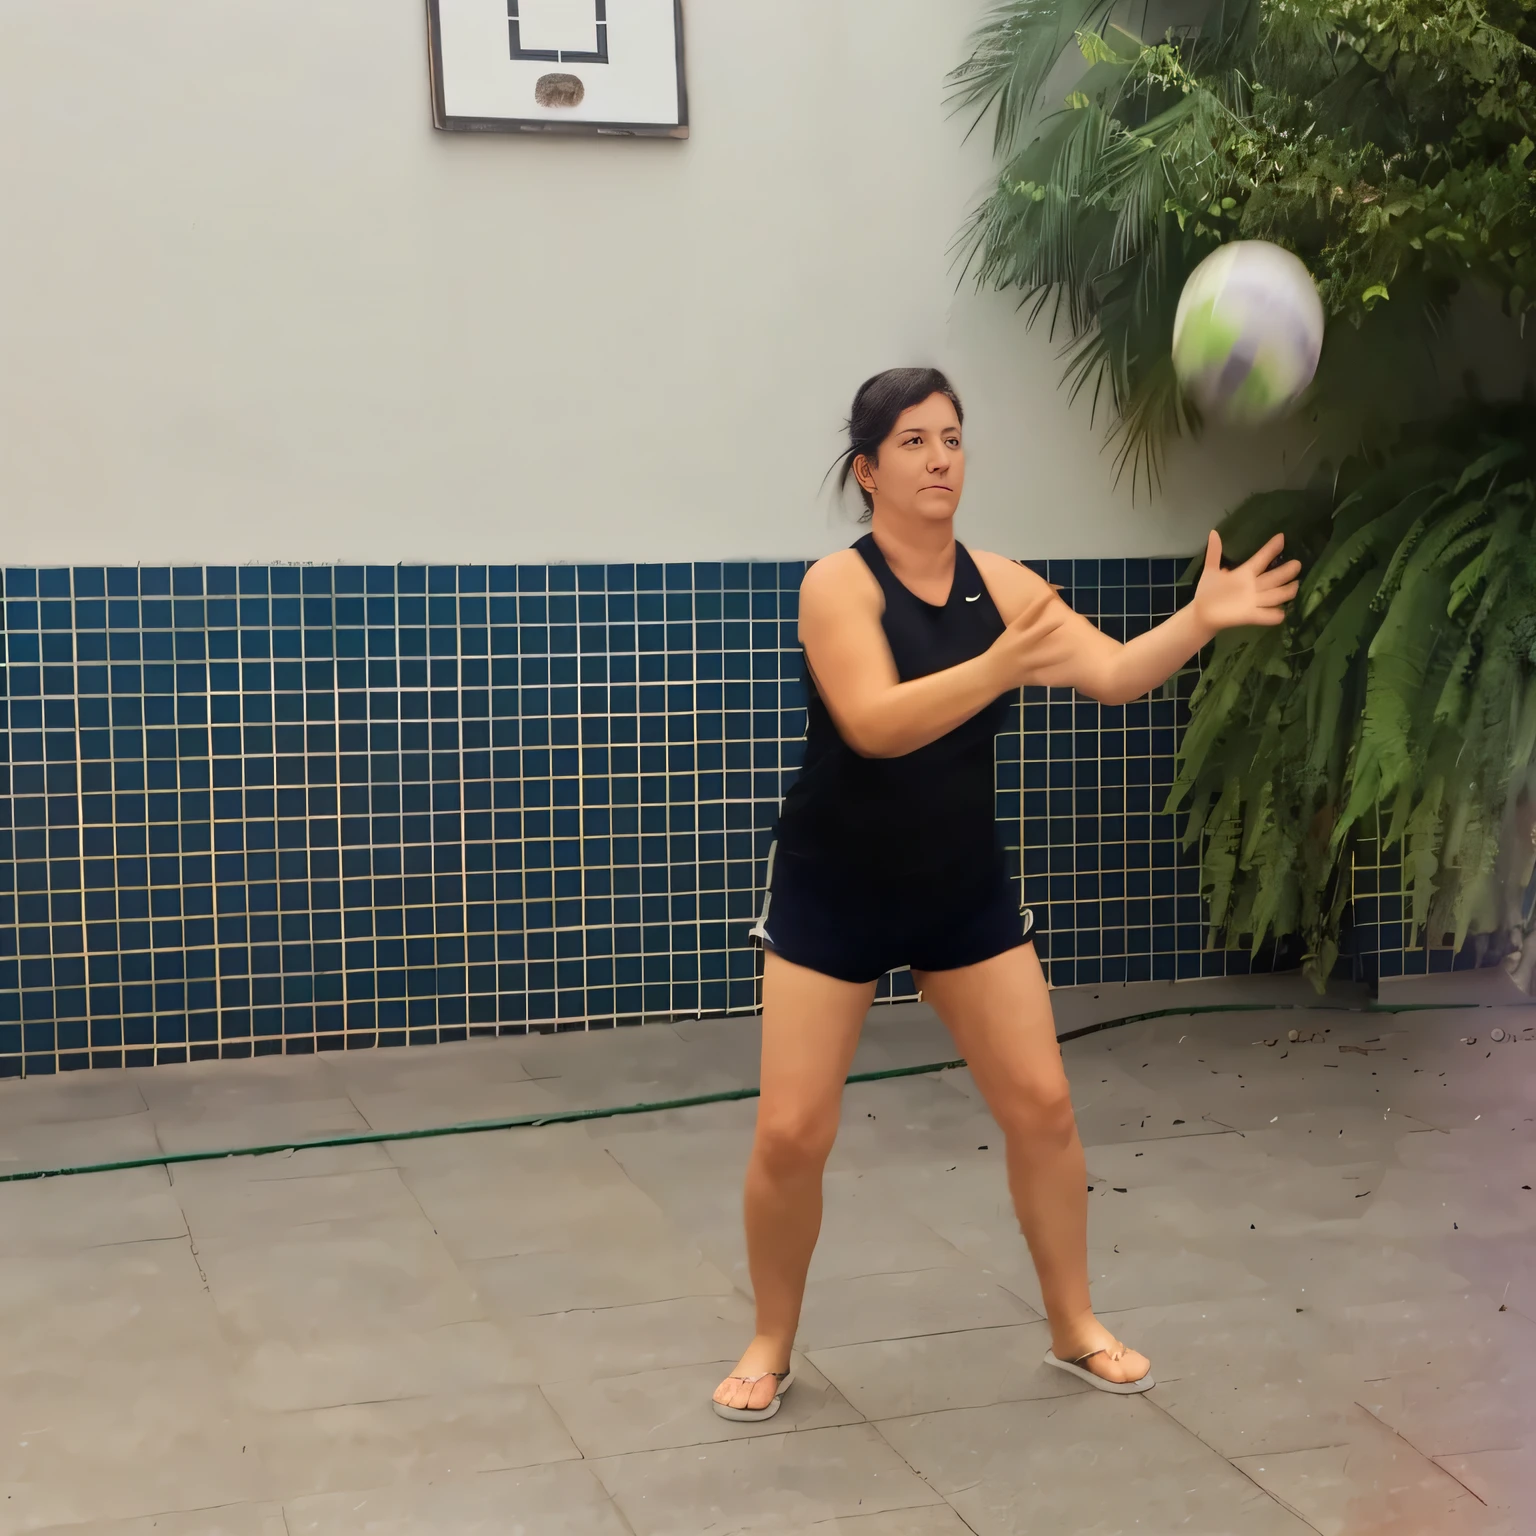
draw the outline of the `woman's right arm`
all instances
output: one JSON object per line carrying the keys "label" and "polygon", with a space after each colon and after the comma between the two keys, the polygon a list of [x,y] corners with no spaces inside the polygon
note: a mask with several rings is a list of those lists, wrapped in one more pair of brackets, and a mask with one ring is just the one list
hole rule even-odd
{"label": "woman's right arm", "polygon": [[906,683],[900,681],[881,623],[883,598],[879,586],[860,557],[850,550],[817,563],[807,574],[801,589],[800,636],[816,686],[845,742],[863,757],[880,758],[900,757],[938,739],[1026,680],[1027,661],[1067,620],[1070,612],[1052,590],[1032,605],[986,653],[956,666]]}

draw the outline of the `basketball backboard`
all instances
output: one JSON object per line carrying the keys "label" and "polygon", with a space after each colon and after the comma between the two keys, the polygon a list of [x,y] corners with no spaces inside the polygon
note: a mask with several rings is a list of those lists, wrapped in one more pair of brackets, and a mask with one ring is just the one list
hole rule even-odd
{"label": "basketball backboard", "polygon": [[434,126],[448,131],[570,131],[686,137],[688,120],[683,64],[682,0],[428,0]]}

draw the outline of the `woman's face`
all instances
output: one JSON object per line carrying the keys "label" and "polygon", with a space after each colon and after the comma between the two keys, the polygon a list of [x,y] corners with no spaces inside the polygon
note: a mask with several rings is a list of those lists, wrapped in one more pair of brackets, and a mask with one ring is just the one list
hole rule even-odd
{"label": "woman's face", "polygon": [[901,414],[893,431],[880,446],[876,463],[862,456],[855,462],[855,472],[861,486],[872,494],[887,512],[924,521],[952,519],[964,487],[965,457],[960,421],[954,403],[945,395],[937,393]]}

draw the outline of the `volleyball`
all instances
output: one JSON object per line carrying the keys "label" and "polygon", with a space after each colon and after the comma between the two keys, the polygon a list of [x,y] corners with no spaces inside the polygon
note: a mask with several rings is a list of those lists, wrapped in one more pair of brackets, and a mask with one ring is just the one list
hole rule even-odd
{"label": "volleyball", "polygon": [[1324,331],[1324,313],[1315,283],[1303,262],[1289,251],[1265,241],[1238,241],[1221,246],[1197,266],[1184,286],[1175,318],[1173,345],[1174,370],[1185,393],[1206,417],[1235,425],[1256,425],[1281,417],[1309,385],[1318,366]]}

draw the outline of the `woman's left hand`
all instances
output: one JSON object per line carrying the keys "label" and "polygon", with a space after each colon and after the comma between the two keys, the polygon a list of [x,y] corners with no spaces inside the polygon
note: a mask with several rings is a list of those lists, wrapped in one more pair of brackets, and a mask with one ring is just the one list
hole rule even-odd
{"label": "woman's left hand", "polygon": [[1293,559],[1272,569],[1268,568],[1284,550],[1284,535],[1276,535],[1246,562],[1229,570],[1221,566],[1222,547],[1219,535],[1213,530],[1209,535],[1206,562],[1191,605],[1204,626],[1214,632],[1236,627],[1253,625],[1276,626],[1285,621],[1284,605],[1297,596],[1301,561]]}

